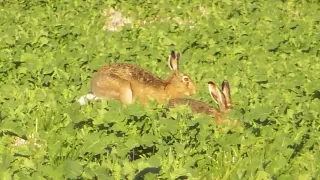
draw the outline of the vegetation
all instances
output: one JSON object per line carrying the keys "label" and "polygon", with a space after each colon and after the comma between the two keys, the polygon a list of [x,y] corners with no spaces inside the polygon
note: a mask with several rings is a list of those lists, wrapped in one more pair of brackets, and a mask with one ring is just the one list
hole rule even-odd
{"label": "vegetation", "polygon": [[[232,1],[228,0],[188,2],[176,1],[134,1],[130,2],[81,0],[67,1],[10,1],[2,0],[0,8],[1,13],[0,22],[0,78],[1,82],[0,103],[0,155],[0,179],[7,179],[283,179],[320,179],[320,125],[319,121],[320,97],[320,29],[319,2],[315,0],[303,1]],[[193,98],[216,106],[207,91],[207,81],[218,83],[225,79],[229,81],[235,108],[229,114],[230,118],[245,122],[245,127],[220,126],[212,123],[212,117],[193,115],[190,109],[183,106],[168,110],[166,106],[150,101],[149,107],[143,107],[139,103],[124,107],[117,101],[97,101],[81,107],[76,100],[90,90],[90,77],[103,64],[117,62],[136,63],[162,77],[169,76],[170,70],[166,61],[171,50],[181,50],[181,70],[188,73],[197,86],[198,92]]]}

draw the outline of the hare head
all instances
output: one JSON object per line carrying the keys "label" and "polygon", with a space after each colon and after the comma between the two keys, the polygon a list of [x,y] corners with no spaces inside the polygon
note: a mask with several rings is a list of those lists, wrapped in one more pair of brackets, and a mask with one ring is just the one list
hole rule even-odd
{"label": "hare head", "polygon": [[180,74],[179,68],[180,52],[176,53],[173,51],[171,51],[171,53],[169,56],[168,62],[169,66],[172,71],[172,75],[168,78],[167,83],[166,89],[172,94],[172,98],[178,97],[181,93],[182,94],[189,96],[194,95],[196,92],[196,87],[189,76],[185,74],[181,73]]}
{"label": "hare head", "polygon": [[229,110],[233,108],[231,97],[230,87],[228,81],[224,80],[222,83],[222,89],[220,90],[214,82],[210,81],[208,83],[208,88],[210,95],[215,102],[219,105],[219,111],[215,110],[211,111],[215,114],[215,122],[220,123],[236,124],[240,123],[237,121],[233,121],[222,119],[221,115],[225,114],[229,112]]}
{"label": "hare head", "polygon": [[233,107],[231,99],[230,87],[228,81],[224,80],[222,83],[222,90],[219,89],[216,84],[212,82],[213,81],[208,82],[208,87],[209,93],[213,100],[219,105],[219,109],[216,109],[207,104],[203,102],[192,99],[184,98],[179,98],[171,99],[168,104],[169,108],[171,108],[175,106],[180,104],[180,105],[184,104],[189,106],[191,109],[193,113],[200,114],[213,115],[215,116],[213,121],[218,124],[223,124],[238,125],[242,124],[238,121],[231,120],[225,119],[221,115],[225,115],[229,110],[233,108]]}

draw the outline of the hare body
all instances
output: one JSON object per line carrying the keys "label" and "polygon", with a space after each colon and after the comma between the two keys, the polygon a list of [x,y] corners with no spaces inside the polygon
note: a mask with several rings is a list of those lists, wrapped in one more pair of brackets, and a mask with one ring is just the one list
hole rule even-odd
{"label": "hare body", "polygon": [[184,95],[190,96],[196,93],[196,87],[188,76],[178,72],[178,62],[180,54],[176,55],[173,51],[169,57],[169,65],[172,70],[172,74],[167,80],[163,80],[146,70],[135,64],[121,63],[106,65],[99,69],[92,79],[91,84],[91,93],[95,97],[91,99],[115,99],[119,100],[124,104],[132,104],[139,98],[142,104],[146,104],[149,98],[155,99],[158,103],[164,103],[165,99],[178,98]]}
{"label": "hare body", "polygon": [[174,107],[177,105],[186,105],[190,107],[193,113],[197,113],[202,114],[211,115],[213,111],[215,111],[216,110],[207,104],[203,102],[197,100],[185,98],[176,98],[174,99],[170,99],[168,105],[169,108],[173,108]]}
{"label": "hare body", "polygon": [[213,100],[215,100],[219,105],[219,109],[216,109],[207,104],[203,102],[199,101],[193,99],[181,98],[170,99],[168,105],[169,108],[173,108],[177,105],[186,105],[190,107],[193,113],[198,114],[214,115],[215,116],[214,121],[215,123],[224,124],[240,125],[239,121],[223,119],[222,115],[226,114],[229,110],[233,108],[232,102],[231,101],[231,97],[229,84],[227,81],[223,81],[222,86],[222,90],[219,89],[212,81],[208,82],[208,86],[209,92]]}

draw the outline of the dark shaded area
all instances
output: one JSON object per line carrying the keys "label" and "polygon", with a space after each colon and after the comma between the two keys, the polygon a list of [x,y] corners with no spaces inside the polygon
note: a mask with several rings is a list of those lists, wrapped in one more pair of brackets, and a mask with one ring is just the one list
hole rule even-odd
{"label": "dark shaded area", "polygon": [[157,150],[156,145],[152,146],[140,145],[140,146],[133,148],[128,154],[127,152],[127,156],[129,160],[129,161],[133,161],[137,160],[141,158],[141,156],[149,158],[150,157],[158,152],[158,148]]}
{"label": "dark shaded area", "polygon": [[159,173],[161,169],[160,167],[150,167],[146,168],[138,173],[134,178],[134,180],[144,180],[144,176],[148,174],[149,173],[155,174],[159,174]]}
{"label": "dark shaded area", "polygon": [[315,99],[320,99],[320,90],[317,90],[313,92],[312,98]]}

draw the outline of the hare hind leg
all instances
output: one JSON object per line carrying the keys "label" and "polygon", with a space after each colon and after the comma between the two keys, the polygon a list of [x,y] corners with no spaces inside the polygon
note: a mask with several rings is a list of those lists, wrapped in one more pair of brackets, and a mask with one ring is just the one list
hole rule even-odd
{"label": "hare hind leg", "polygon": [[111,75],[113,76],[101,76],[93,78],[91,88],[92,93],[99,99],[116,99],[120,101],[121,103],[126,104],[132,104],[134,101],[133,95],[133,91],[131,87],[131,83],[128,81],[119,77],[120,76]]}
{"label": "hare hind leg", "polygon": [[119,98],[122,104],[130,104],[134,103],[134,99],[133,90],[130,82],[128,81],[126,81],[126,83],[125,88],[120,88],[120,91]]}

